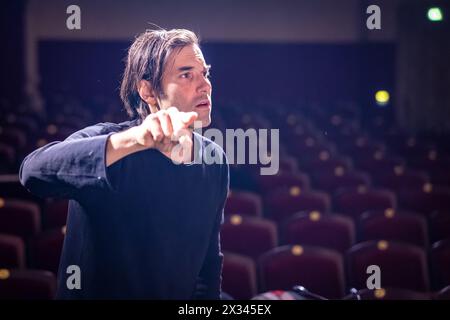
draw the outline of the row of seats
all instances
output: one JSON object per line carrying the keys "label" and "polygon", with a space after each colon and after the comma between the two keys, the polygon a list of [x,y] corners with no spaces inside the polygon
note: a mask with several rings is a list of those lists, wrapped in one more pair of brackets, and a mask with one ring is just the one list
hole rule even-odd
{"label": "row of seats", "polygon": [[[278,227],[276,223],[265,218],[236,215],[237,214],[227,215],[221,231],[222,245],[225,250],[241,253],[256,258],[264,252],[275,247],[280,243],[292,244],[299,243],[324,247],[344,252],[358,241],[381,239],[400,241],[427,248],[429,244],[428,230],[425,218],[419,214],[396,212],[391,209],[381,211],[370,211],[361,216],[356,227],[354,221],[347,216],[336,214],[322,214],[318,211],[300,212],[281,222]],[[1,224],[2,232],[10,234],[0,237],[2,247],[7,248],[12,246],[17,247],[15,263],[7,266],[24,266],[24,248],[24,238],[29,244],[31,253],[29,253],[30,261],[38,261],[30,266],[54,266],[46,269],[56,271],[59,254],[63,239],[64,228],[59,228],[34,235],[31,239],[23,234],[27,230],[35,230],[34,226],[38,225],[35,216],[29,215],[32,219],[21,228],[16,227],[11,222],[21,223],[19,210],[11,214],[9,218],[5,215],[3,220],[7,222]],[[46,258],[46,252],[50,254],[51,259]]]}
{"label": "row of seats", "polygon": [[[288,207],[294,207],[293,202],[299,205],[293,211],[312,209],[327,211],[333,206],[335,210],[357,215],[369,209],[398,208],[421,212],[429,214],[435,211],[450,211],[450,188],[446,186],[437,186],[425,180],[414,183],[415,173],[411,172],[406,174],[399,169],[399,175],[385,176],[379,176],[378,180],[385,179],[390,182],[380,186],[371,186],[368,174],[354,171],[347,172],[341,167],[336,167],[334,173],[327,175],[323,173],[315,176],[302,173],[281,171],[276,175],[255,177],[253,182],[257,193],[264,198],[264,207],[270,211],[284,212]],[[232,168],[232,172],[236,175],[242,173],[243,169]],[[312,186],[310,180],[316,181]]]}
{"label": "row of seats", "polygon": [[223,249],[242,253],[255,258],[262,253],[280,244],[294,244],[299,243],[320,246],[343,252],[347,250],[356,243],[371,240],[384,239],[408,243],[428,250],[429,244],[428,231],[425,219],[421,216],[413,213],[405,214],[400,214],[387,210],[384,212],[368,212],[361,219],[357,225],[348,217],[337,214],[322,214],[317,211],[299,213],[277,225],[276,223],[268,219],[235,215],[226,216],[221,231]]}
{"label": "row of seats", "polygon": [[[352,239],[352,232],[350,231],[344,236],[339,238],[337,237],[333,240],[327,237],[332,229],[336,229],[336,225],[340,225],[335,221],[347,221],[347,231],[351,230],[352,220],[345,216],[331,215],[322,215],[317,212],[310,212],[306,217],[304,213],[292,218],[295,223],[288,225],[295,231],[286,232],[291,239],[287,243],[303,243],[308,244],[308,242],[314,245],[327,246],[327,242],[337,244],[341,241],[346,241],[345,238]],[[238,244],[245,243],[244,251],[249,252],[254,249],[251,244],[255,243],[261,246],[270,242],[275,243],[270,247],[263,248],[266,250],[274,247],[277,243],[276,237],[273,236],[273,230],[277,231],[274,223],[260,218],[257,222],[252,224],[248,218],[245,218],[245,223],[242,223],[242,216],[233,215],[228,217],[222,231],[222,236],[224,240],[224,250],[230,249],[226,246],[231,242],[225,239],[237,240]],[[396,240],[401,240],[424,245],[426,242],[426,228],[423,228],[423,218],[419,215],[407,214],[407,220],[403,219],[406,215],[400,215],[391,210],[386,210],[383,212],[378,212],[374,217],[382,220],[379,223],[378,232],[382,232],[382,234],[374,234],[376,238],[389,239],[389,232],[392,232],[391,236]],[[29,253],[31,266],[41,267],[47,270],[51,270],[56,273],[58,260],[63,237],[62,230],[58,230],[50,235],[40,235],[40,237],[35,237],[31,242],[30,248],[36,247],[40,248],[40,254]],[[37,206],[30,207],[21,205],[15,206],[17,203],[13,201],[12,206],[29,213],[29,223],[25,225],[25,230],[33,230],[33,226],[39,225],[36,218]],[[265,230],[260,226],[264,226],[271,231],[266,233],[272,235],[272,240],[264,241],[264,237],[258,236],[258,231]],[[326,231],[322,233],[322,237],[319,232],[314,232],[314,227],[322,225],[323,229],[323,222],[328,220],[335,222],[324,226]],[[254,202],[259,204],[253,207],[253,212],[257,212],[260,207],[260,202],[258,196],[246,193],[252,198]],[[0,225],[11,233],[11,222],[17,221],[15,219],[5,218],[6,223]],[[411,232],[406,232],[405,225],[395,228],[397,221],[407,221]],[[17,258],[17,266],[23,265],[24,259]],[[18,218],[20,222],[21,215],[13,213],[10,217]],[[350,245],[346,244],[339,248],[333,247],[341,251]],[[11,246],[11,239],[7,239],[5,247]],[[20,258],[21,246],[18,245],[19,249],[15,251],[20,253],[15,255]],[[231,192],[231,198],[240,194]],[[391,227],[386,228],[386,222],[391,223]],[[247,235],[247,239],[243,241],[242,234]],[[52,242],[60,245],[44,245],[47,243],[51,244]],[[239,232],[239,227],[244,227],[244,231]],[[305,227],[305,223],[310,223],[310,225]],[[4,209],[11,206],[4,205]],[[26,235],[19,232],[19,236]],[[350,240],[347,240],[350,244],[354,243]],[[232,234],[237,230],[238,234]],[[312,236],[312,240],[307,238]],[[46,257],[46,254],[50,256],[50,258]],[[341,228],[344,224],[340,223]],[[266,227],[272,224],[272,227]],[[21,243],[20,240],[15,243]],[[4,213],[9,211],[4,210]],[[239,252],[239,250],[233,249]],[[329,219],[331,217],[335,218]]]}
{"label": "row of seats", "polygon": [[[408,225],[407,229],[416,231],[409,238],[402,236],[401,238],[417,244],[425,244],[430,241],[435,241],[450,237],[450,211],[416,211],[395,209],[395,203],[391,194],[379,190],[369,191],[365,189],[341,193],[336,199],[337,207],[341,211],[331,211],[328,196],[317,192],[308,192],[302,193],[300,188],[296,187],[291,188],[267,196],[264,202],[261,197],[254,193],[246,191],[234,191],[230,192],[225,208],[225,215],[236,215],[254,217],[264,217],[279,223],[289,219],[294,220],[299,213],[313,211],[322,213],[339,212],[344,217],[353,218],[354,223],[363,224],[360,230],[366,230],[364,233],[366,237],[375,231],[367,230],[364,224],[371,223],[373,229],[375,220],[379,225],[384,224],[387,228],[383,234],[388,237],[391,229],[398,228],[404,228]],[[421,201],[420,197],[414,201]],[[427,236],[429,230],[430,236]],[[301,219],[301,215],[297,219]]]}
{"label": "row of seats", "polygon": [[[37,299],[41,300],[46,299],[52,299],[56,293],[56,279],[53,274],[47,271],[34,270],[0,269],[0,299]],[[256,275],[251,261],[247,260],[243,257],[227,254],[224,263],[224,274],[223,289],[235,294],[235,296],[224,291],[224,296],[237,299],[253,299],[264,300],[285,299],[290,300],[295,299],[293,294],[285,294],[293,291],[281,290],[269,291],[256,294]],[[432,299],[443,300],[450,300],[450,285],[437,292],[422,292],[406,289],[387,287],[376,289],[362,289],[346,295],[341,299],[348,300],[428,300]]]}
{"label": "row of seats", "polygon": [[54,274],[48,271],[40,270],[33,270],[29,269],[25,270],[21,269],[12,269],[0,268],[0,299],[2,300],[6,299],[21,300],[30,299],[47,300],[54,299],[56,292],[56,278]]}
{"label": "row of seats", "polygon": [[5,268],[26,269],[24,268],[38,269],[50,271],[57,275],[60,257],[65,235],[65,227],[55,229],[43,232],[25,242],[23,239],[15,235],[0,233],[0,267]]}
{"label": "row of seats", "polygon": [[380,284],[384,287],[390,287],[421,292],[431,292],[433,280],[441,284],[433,288],[440,289],[450,284],[450,240],[445,240],[435,244],[431,253],[431,268],[429,264],[426,252],[419,247],[399,242],[380,240],[382,241],[368,241],[356,244],[344,254],[326,248],[308,245],[286,245],[274,248],[262,254],[256,261],[245,255],[224,251],[223,287],[226,292],[238,299],[247,299],[259,293],[271,290],[290,290],[296,285],[300,285],[315,293],[330,299],[339,299],[345,297],[351,288],[362,289],[367,288],[367,281],[372,272],[368,267],[374,265],[380,268]]}
{"label": "row of seats", "polygon": [[[390,241],[369,241],[357,244],[351,248],[344,254],[327,248],[308,245],[287,245],[274,248],[261,254],[258,259],[224,250],[223,283],[223,290],[238,299],[248,299],[259,293],[270,290],[289,290],[295,285],[303,285],[313,292],[329,298],[336,299],[343,298],[351,287],[362,289],[366,287],[367,280],[370,275],[367,271],[368,266],[375,265],[380,266],[380,280],[383,287],[393,287],[422,292],[428,292],[432,287],[430,281],[435,281],[441,285],[434,288],[440,289],[445,285],[450,285],[450,240],[445,240],[435,244],[431,252],[431,268],[429,265],[425,251],[416,246]],[[43,273],[53,275],[44,277],[50,279],[45,282],[51,282],[54,277],[58,260],[53,257],[49,259],[48,252],[51,247],[56,255],[62,247],[54,248],[63,242],[60,238],[58,245],[53,237],[52,246],[47,248],[47,264],[37,265],[37,269],[54,271]],[[30,270],[12,266],[4,271],[0,271],[0,292],[5,289],[1,281],[9,278],[9,270],[25,274]],[[6,253],[2,244],[0,252]],[[0,238],[3,242],[6,238],[3,234]],[[39,276],[42,271],[35,270]]]}
{"label": "row of seats", "polygon": [[[271,190],[263,196],[250,192],[234,191],[230,192],[224,213],[266,217],[279,222],[300,211],[336,212],[352,217],[356,220],[366,211],[394,209],[398,212],[416,212],[428,217],[433,231],[432,241],[450,236],[449,228],[450,196],[447,190],[433,188],[433,185],[425,185],[419,190],[409,190],[400,195],[400,202],[392,192],[382,189],[369,188],[362,186],[348,189],[344,189],[333,197],[322,191],[309,190],[298,176],[293,176],[282,174],[270,178],[278,188],[266,187]],[[20,200],[12,198],[0,198],[0,213],[3,221],[0,225],[0,232],[16,234],[24,238],[35,235],[43,228],[45,230],[65,225],[67,210],[67,200],[48,200],[40,204],[31,199],[27,200]],[[0,182],[0,190],[11,188],[7,192],[11,195],[19,197],[28,192],[19,185],[15,188],[20,189],[17,194],[12,192],[11,183],[2,188],[3,183]],[[395,209],[399,207],[404,209]]]}
{"label": "row of seats", "polygon": [[[26,200],[10,198],[0,198],[0,268],[7,268],[21,270],[28,268],[35,270],[45,270],[52,273],[56,277],[61,252],[65,234],[65,228],[67,213],[67,200],[60,200],[48,199],[44,201],[35,201],[32,197]],[[1,189],[19,196],[25,191],[17,187],[14,182],[13,187],[7,190],[5,188]]]}
{"label": "row of seats", "polygon": [[64,226],[66,223],[68,202],[65,200],[48,200],[40,204],[30,200],[24,200],[12,198],[0,198],[0,232],[16,235],[26,240],[39,234],[40,232]]}

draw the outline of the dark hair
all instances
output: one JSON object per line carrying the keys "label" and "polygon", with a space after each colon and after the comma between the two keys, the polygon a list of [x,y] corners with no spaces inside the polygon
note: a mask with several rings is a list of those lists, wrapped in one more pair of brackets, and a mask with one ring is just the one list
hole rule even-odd
{"label": "dark hair", "polygon": [[133,119],[139,118],[144,119],[151,112],[146,102],[141,99],[138,92],[138,87],[139,81],[143,79],[148,80],[158,97],[165,95],[162,89],[162,79],[166,64],[171,52],[178,48],[182,48],[188,45],[199,44],[197,36],[191,31],[184,29],[176,29],[168,30],[162,29],[160,30],[147,30],[139,35],[135,40],[129,49],[126,60],[126,65],[122,80],[120,91],[120,96],[122,101],[129,116]]}

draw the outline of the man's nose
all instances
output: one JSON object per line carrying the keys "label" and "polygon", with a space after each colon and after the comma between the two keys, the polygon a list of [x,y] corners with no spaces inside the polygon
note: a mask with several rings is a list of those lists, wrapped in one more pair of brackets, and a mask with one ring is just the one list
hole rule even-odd
{"label": "man's nose", "polygon": [[212,90],[212,86],[209,79],[202,76],[199,81],[198,87],[198,91],[203,92],[208,92]]}

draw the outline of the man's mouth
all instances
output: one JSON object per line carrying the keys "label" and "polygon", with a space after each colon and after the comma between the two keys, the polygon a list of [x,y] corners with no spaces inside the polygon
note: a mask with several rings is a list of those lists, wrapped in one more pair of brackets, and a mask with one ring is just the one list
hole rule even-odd
{"label": "man's mouth", "polygon": [[211,104],[209,100],[203,100],[195,106],[197,107],[195,108],[199,108],[201,109],[206,108],[210,108]]}

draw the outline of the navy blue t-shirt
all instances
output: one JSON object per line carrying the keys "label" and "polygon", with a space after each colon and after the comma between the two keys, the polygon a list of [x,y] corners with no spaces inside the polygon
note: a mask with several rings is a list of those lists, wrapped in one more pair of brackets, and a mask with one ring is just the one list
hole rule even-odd
{"label": "navy blue t-shirt", "polygon": [[[106,151],[108,135],[137,125],[137,121],[128,121],[120,124],[102,123],[78,131],[62,142],[53,142],[33,152],[24,159],[20,169],[20,182],[34,194],[45,197],[70,198],[65,240],[59,268],[57,298],[65,299],[220,299],[222,258],[219,234],[229,183],[228,165],[223,150],[213,142],[194,132],[195,143],[200,147],[196,149],[194,163],[177,165],[157,150],[149,149],[129,155],[106,168]],[[67,280],[73,273],[66,271],[71,264],[80,267],[81,289],[68,289]],[[201,159],[206,155],[222,159],[222,163],[208,164]]]}

